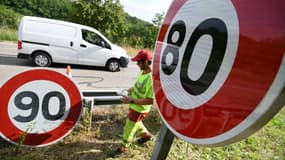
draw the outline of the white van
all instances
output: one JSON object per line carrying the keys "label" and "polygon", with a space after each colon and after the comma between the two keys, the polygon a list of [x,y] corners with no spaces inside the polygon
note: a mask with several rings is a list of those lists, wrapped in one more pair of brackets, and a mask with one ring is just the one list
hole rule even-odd
{"label": "white van", "polygon": [[18,58],[32,58],[36,65],[44,67],[49,66],[53,63],[61,63],[74,64],[98,66],[102,66],[111,71],[119,71],[121,67],[127,67],[129,62],[129,57],[124,49],[111,43],[107,38],[98,31],[96,29],[86,26],[68,22],[37,17],[24,16],[21,21],[18,30]]}

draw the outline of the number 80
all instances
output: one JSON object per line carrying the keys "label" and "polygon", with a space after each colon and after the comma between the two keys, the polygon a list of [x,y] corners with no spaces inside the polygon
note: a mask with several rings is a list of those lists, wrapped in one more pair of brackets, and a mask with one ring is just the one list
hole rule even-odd
{"label": "number 80", "polygon": [[[180,74],[180,78],[182,86],[189,94],[194,95],[199,95],[206,91],[209,87],[215,78],[220,68],[224,58],[226,50],[228,38],[228,33],[226,25],[221,19],[215,18],[209,18],[200,23],[196,28],[190,38],[186,46],[186,49],[183,56],[182,61]],[[182,20],[178,20],[170,29],[169,34],[167,38],[167,45],[163,53],[161,62],[162,70],[166,75],[171,75],[176,69],[178,64],[179,58],[179,49],[182,45],[184,41],[186,30],[186,25]],[[213,40],[213,47],[211,51],[210,57],[208,61],[204,72],[199,79],[195,81],[190,79],[187,75],[189,63],[192,57],[194,49],[198,41],[203,35],[210,35]],[[171,64],[166,63],[166,58],[170,53],[173,58]],[[179,33],[179,37],[176,42],[172,40],[172,36],[177,32]]]}

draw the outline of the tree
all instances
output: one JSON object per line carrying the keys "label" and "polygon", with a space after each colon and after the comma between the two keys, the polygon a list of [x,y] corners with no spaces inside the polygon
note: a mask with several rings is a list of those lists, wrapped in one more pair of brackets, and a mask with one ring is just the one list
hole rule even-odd
{"label": "tree", "polygon": [[126,30],[125,17],[125,13],[119,0],[79,0],[74,2],[74,7],[75,9],[70,19],[74,22],[86,25],[93,27],[97,29],[113,41],[118,42],[122,39],[122,35],[124,34]]}
{"label": "tree", "polygon": [[19,23],[22,16],[14,11],[14,10],[7,8],[6,6],[0,5],[0,26],[3,27],[3,26],[6,27],[14,29],[16,29]]}
{"label": "tree", "polygon": [[160,15],[160,13],[156,13],[152,21],[155,26],[160,27],[162,23],[163,17],[164,19],[164,14],[165,14],[163,11]]}
{"label": "tree", "polygon": [[24,15],[35,16],[50,18],[62,19],[66,19],[72,9],[71,6],[72,2],[68,0],[11,0],[0,0],[0,4],[5,5],[17,12]]}
{"label": "tree", "polygon": [[125,40],[126,38],[125,44],[128,45],[138,48],[150,48],[150,49],[154,47],[157,35],[159,28],[148,22],[143,21],[135,17],[134,17],[127,15],[127,30],[125,36],[124,34]]}
{"label": "tree", "polygon": [[[135,17],[132,17],[125,12],[119,0],[0,0],[0,3],[10,10],[2,9],[2,16],[3,18],[0,22],[3,25],[7,25],[15,27],[22,15],[27,15],[43,17],[69,21],[93,27],[100,31],[112,41],[118,44],[130,46],[138,48],[152,48],[154,47],[157,35],[162,19],[162,14],[157,14],[154,19],[153,24],[141,20]],[[11,12],[20,13],[19,16],[13,16]]]}

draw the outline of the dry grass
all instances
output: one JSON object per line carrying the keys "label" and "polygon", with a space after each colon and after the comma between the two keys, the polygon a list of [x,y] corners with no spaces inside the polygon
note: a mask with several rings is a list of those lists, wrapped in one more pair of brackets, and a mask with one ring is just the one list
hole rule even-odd
{"label": "dry grass", "polygon": [[128,55],[132,57],[132,56],[136,55],[136,53],[140,50],[132,47],[124,47],[124,48],[126,51]]}
{"label": "dry grass", "polygon": [[[125,121],[128,109],[128,105],[115,105],[117,106],[110,107],[100,106],[94,107],[92,121],[92,127],[90,132],[86,132],[82,123],[78,123],[73,131],[63,139],[56,143],[46,147],[36,148],[26,148],[17,146],[0,139],[0,159],[3,160],[91,160],[101,160],[105,159],[109,160],[113,159],[106,157],[108,153],[119,146],[120,138]],[[285,108],[283,108],[267,125],[253,135],[245,139],[240,142],[222,147],[211,148],[207,147],[199,147],[175,138],[167,158],[167,160],[271,160],[280,160],[285,159]],[[150,159],[153,149],[155,141],[152,141],[142,145],[133,144],[128,154],[117,159],[124,160],[144,160]],[[145,120],[145,124],[153,134],[157,137],[160,126],[160,118],[157,111],[154,108]]]}
{"label": "dry grass", "polygon": [[[122,131],[125,121],[128,109],[128,105],[119,105],[111,107],[95,107],[93,111],[92,120],[92,127],[90,132],[86,131],[82,123],[78,123],[72,132],[62,140],[54,144],[45,147],[35,148],[28,148],[16,146],[5,141],[0,138],[0,154],[1,160],[66,160],[90,160],[88,159],[97,160],[108,159],[107,154],[118,147],[120,143]],[[141,159],[142,156],[148,160],[151,153],[148,150],[154,146],[154,142],[150,142],[145,145],[139,145],[141,146],[133,145],[132,150],[127,156],[120,158],[123,159],[128,159],[131,157],[137,159]],[[157,113],[151,113],[146,120],[146,125],[154,124],[155,126],[150,127],[150,130],[155,132],[154,134],[158,133],[159,125],[159,118]],[[139,154],[141,153],[148,153],[146,154]]]}
{"label": "dry grass", "polygon": [[6,27],[0,27],[0,40],[3,41],[9,41],[16,42],[18,37],[17,36],[17,30],[15,29],[10,29]]}
{"label": "dry grass", "polygon": [[[144,48],[139,49],[139,48],[128,47],[124,47],[124,48],[129,56],[131,56],[131,57],[136,55],[137,54],[139,50],[143,49]],[[147,50],[151,51],[153,54],[153,50],[149,49]]]}

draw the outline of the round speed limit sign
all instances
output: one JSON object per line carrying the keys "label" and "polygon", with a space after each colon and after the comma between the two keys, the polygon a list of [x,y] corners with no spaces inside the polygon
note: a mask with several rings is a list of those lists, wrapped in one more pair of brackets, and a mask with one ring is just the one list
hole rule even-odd
{"label": "round speed limit sign", "polygon": [[153,65],[153,81],[156,100],[162,118],[169,129],[177,136],[191,143],[212,146],[217,146],[232,143],[242,139],[253,133],[264,125],[281,109],[285,102],[285,23],[284,0],[253,0],[249,1],[231,0],[174,0],[168,11],[160,30],[156,44]]}
{"label": "round speed limit sign", "polygon": [[32,146],[45,146],[56,142],[68,134],[72,129],[80,116],[82,107],[82,98],[81,93],[75,83],[66,76],[58,72],[45,69],[34,69],[19,73],[8,80],[2,86],[0,90],[0,128],[1,136],[10,142],[23,145]]}

